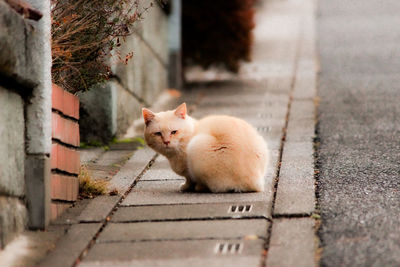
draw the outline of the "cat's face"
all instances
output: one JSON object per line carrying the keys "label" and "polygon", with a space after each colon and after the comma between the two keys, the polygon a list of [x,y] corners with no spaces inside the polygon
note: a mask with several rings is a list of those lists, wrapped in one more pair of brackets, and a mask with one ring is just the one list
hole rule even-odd
{"label": "cat's face", "polygon": [[193,123],[188,118],[186,111],[186,104],[184,103],[177,108],[177,109],[170,111],[155,113],[145,108],[142,110],[145,123],[145,139],[148,145],[159,153],[166,155],[183,149],[181,144],[185,144],[193,131]]}

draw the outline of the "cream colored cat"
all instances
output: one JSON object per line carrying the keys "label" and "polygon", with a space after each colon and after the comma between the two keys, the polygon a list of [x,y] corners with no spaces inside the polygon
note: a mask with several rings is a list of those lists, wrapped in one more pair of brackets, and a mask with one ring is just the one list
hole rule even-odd
{"label": "cream colored cat", "polygon": [[264,178],[268,164],[268,149],[264,140],[251,125],[240,119],[228,116],[209,116],[198,121],[187,115],[186,104],[182,103],[176,110],[154,113],[144,107],[142,111],[145,123],[145,139],[148,145],[156,151],[167,157],[172,168],[177,174],[186,177],[186,182],[181,187],[182,191],[194,190],[196,191],[227,192],[231,191],[240,192],[263,191],[264,187]]}

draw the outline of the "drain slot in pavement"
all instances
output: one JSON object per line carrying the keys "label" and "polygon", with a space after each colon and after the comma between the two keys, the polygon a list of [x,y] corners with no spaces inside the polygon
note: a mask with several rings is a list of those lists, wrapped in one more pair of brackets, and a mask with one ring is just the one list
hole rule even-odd
{"label": "drain slot in pavement", "polygon": [[268,113],[259,113],[258,116],[260,118],[272,118],[272,114]]}
{"label": "drain slot in pavement", "polygon": [[228,213],[244,213],[251,212],[253,205],[231,205],[228,211]]}
{"label": "drain slot in pavement", "polygon": [[262,132],[270,132],[272,128],[270,126],[266,126],[264,127],[257,127],[257,131]]}
{"label": "drain slot in pavement", "polygon": [[215,247],[215,254],[221,255],[234,254],[239,254],[242,252],[243,248],[243,244],[241,243],[231,243],[225,242],[227,243],[217,243]]}

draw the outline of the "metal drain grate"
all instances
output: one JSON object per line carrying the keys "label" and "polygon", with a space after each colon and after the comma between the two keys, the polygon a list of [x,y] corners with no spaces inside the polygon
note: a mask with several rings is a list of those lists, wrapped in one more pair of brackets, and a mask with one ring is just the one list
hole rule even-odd
{"label": "metal drain grate", "polygon": [[244,213],[251,212],[252,208],[252,205],[231,205],[228,211],[228,213]]}
{"label": "metal drain grate", "polygon": [[272,118],[272,114],[268,113],[260,113],[256,115],[260,118]]}
{"label": "metal drain grate", "polygon": [[243,248],[243,244],[241,243],[217,243],[215,249],[215,254],[222,255],[226,255],[231,254],[229,255],[235,254],[239,254],[242,252]]}
{"label": "metal drain grate", "polygon": [[270,132],[272,128],[269,126],[264,126],[262,127],[257,127],[257,131],[262,132]]}

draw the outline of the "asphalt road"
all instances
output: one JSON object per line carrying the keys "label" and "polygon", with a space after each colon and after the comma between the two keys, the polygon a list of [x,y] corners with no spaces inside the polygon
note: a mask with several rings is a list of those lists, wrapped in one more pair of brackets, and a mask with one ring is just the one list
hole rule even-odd
{"label": "asphalt road", "polygon": [[320,98],[319,117],[320,156],[319,201],[323,223],[320,232],[323,248],[321,266],[400,266],[400,14],[400,1],[396,0],[320,0],[318,11],[318,46],[321,63],[321,73],[319,79],[319,94]]}

